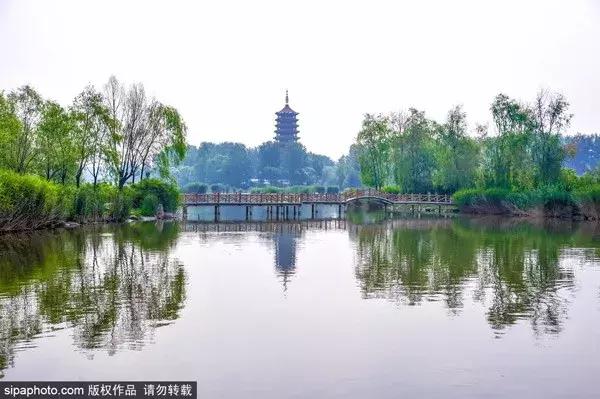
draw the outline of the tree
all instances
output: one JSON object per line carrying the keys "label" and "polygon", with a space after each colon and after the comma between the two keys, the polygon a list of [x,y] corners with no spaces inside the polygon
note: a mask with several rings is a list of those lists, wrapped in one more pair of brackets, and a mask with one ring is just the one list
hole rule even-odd
{"label": "tree", "polygon": [[65,185],[69,176],[77,168],[77,158],[75,138],[77,129],[76,120],[75,116],[56,103],[48,100],[45,105],[37,131],[38,152],[39,156],[38,162],[44,177],[48,180],[55,180]]}
{"label": "tree", "polygon": [[103,164],[106,158],[106,154],[108,143],[109,133],[115,122],[111,119],[109,110],[105,104],[101,93],[97,92],[94,87],[88,86],[75,98],[72,109],[77,122],[77,128],[74,132],[73,143],[76,160],[76,169],[75,178],[76,186],[79,187],[84,170],[88,168],[92,177],[93,187],[96,187]]}
{"label": "tree", "polygon": [[360,174],[359,150],[356,144],[352,144],[347,155],[343,155],[338,161],[336,169],[337,183],[341,188],[350,187],[361,187]]}
{"label": "tree", "polygon": [[392,134],[392,158],[394,182],[405,192],[428,192],[433,190],[433,183],[432,179],[435,167],[435,149],[434,133],[438,126],[426,118],[424,112],[411,108],[405,117],[396,116],[393,120],[400,121],[394,124],[396,128]]}
{"label": "tree", "polygon": [[534,125],[534,133],[532,143],[532,150],[533,160],[536,166],[536,184],[541,185],[546,185],[558,181],[561,169],[565,156],[565,150],[560,140],[560,136],[569,125],[572,117],[568,112],[569,104],[561,94],[553,93],[546,90],[541,90],[538,94],[532,108],[532,114]]}
{"label": "tree", "polygon": [[14,165],[14,154],[11,150],[15,147],[15,143],[21,132],[21,124],[17,116],[14,111],[14,105],[5,97],[3,92],[0,92],[0,168],[13,169]]}
{"label": "tree", "polygon": [[8,99],[11,104],[11,108],[19,121],[20,130],[9,142],[9,146],[7,152],[9,160],[8,164],[10,169],[12,169],[19,173],[24,173],[30,169],[35,158],[36,154],[36,140],[37,128],[42,116],[44,102],[41,96],[31,87],[26,85],[8,94]]}
{"label": "tree", "polygon": [[390,131],[388,118],[382,115],[376,115],[366,114],[362,123],[362,128],[357,137],[357,146],[359,150],[359,162],[361,169],[361,179],[364,184],[374,187],[377,189],[381,188],[385,183],[389,174],[389,169],[388,164],[390,149]]}
{"label": "tree", "polygon": [[531,110],[528,106],[511,99],[503,94],[498,94],[491,105],[492,116],[498,133],[497,137],[489,137],[484,140],[484,180],[486,185],[490,186],[508,188],[514,187],[527,188],[532,188],[534,184],[533,179],[534,168],[532,163],[531,148],[532,133],[534,126]]}
{"label": "tree", "polygon": [[456,106],[449,111],[446,123],[439,130],[439,142],[436,153],[436,170],[433,177],[434,184],[445,192],[453,193],[459,189],[473,186],[475,183],[478,165],[479,165],[479,147],[475,141],[466,135],[467,124],[466,119],[466,113],[462,112],[462,107]]}
{"label": "tree", "polygon": [[111,124],[107,157],[111,172],[115,177],[119,188],[123,187],[130,179],[134,183],[136,176],[144,177],[145,169],[156,165],[161,176],[165,177],[170,171],[169,166],[182,160],[186,150],[185,140],[186,128],[182,118],[175,108],[164,105],[153,99],[147,99],[143,85],[135,83],[126,90],[113,75],[105,87],[105,104],[114,123]]}

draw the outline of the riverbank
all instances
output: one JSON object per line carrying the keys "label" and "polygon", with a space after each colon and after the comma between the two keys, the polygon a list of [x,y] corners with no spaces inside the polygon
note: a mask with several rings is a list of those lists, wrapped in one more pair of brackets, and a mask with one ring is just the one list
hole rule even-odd
{"label": "riverbank", "polygon": [[124,222],[131,218],[136,219],[149,218],[172,219],[180,203],[180,193],[176,185],[156,179],[145,179],[140,182],[128,185],[120,189],[116,186],[108,183],[90,184],[83,184],[78,187],[74,185],[54,183],[36,175],[20,174],[10,171],[0,170],[0,233],[36,230],[61,227],[73,228],[85,224]]}
{"label": "riverbank", "polygon": [[460,212],[466,214],[515,216],[539,218],[554,218],[576,220],[585,220],[596,221],[600,220],[600,185],[594,185],[574,191],[559,190],[551,188],[526,191],[515,191],[495,188],[485,189],[469,189],[459,191],[452,196],[453,200]]}

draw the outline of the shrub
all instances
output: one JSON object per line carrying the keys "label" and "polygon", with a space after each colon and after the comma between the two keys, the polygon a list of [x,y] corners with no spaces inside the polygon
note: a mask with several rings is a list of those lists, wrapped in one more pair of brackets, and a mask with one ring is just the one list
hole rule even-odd
{"label": "shrub", "polygon": [[90,221],[98,221],[108,219],[108,212],[110,205],[117,196],[119,192],[115,186],[105,183],[100,183],[95,187],[91,184],[83,184],[75,191],[73,208],[70,214],[72,218],[81,222]]}
{"label": "shrub", "polygon": [[272,186],[264,186],[266,187],[259,188],[255,188],[251,190],[251,193],[280,193],[284,191],[280,188]]}
{"label": "shrub", "polygon": [[[131,204],[133,208],[140,208],[145,197],[150,194],[154,194],[158,198],[159,204],[162,204],[165,211],[168,212],[175,212],[180,203],[180,193],[176,185],[174,184],[157,179],[145,179],[140,182],[127,187],[131,190]],[[123,200],[127,198],[120,198]]]}
{"label": "shrub", "polygon": [[72,199],[71,192],[64,190],[58,185],[33,175],[20,175],[14,172],[2,170],[0,174],[0,230],[25,230],[39,228],[51,225],[65,218]]}
{"label": "shrub", "polygon": [[190,183],[186,185],[183,187],[183,191],[186,193],[199,194],[203,194],[207,193],[209,187],[205,184],[197,182],[193,182],[195,183]]}
{"label": "shrub", "polygon": [[319,185],[314,187],[314,192],[320,194],[324,194],[326,190],[327,189],[323,186],[319,186]]}
{"label": "shrub", "polygon": [[336,194],[340,191],[338,186],[328,186],[326,189],[326,193],[331,194]]}
{"label": "shrub", "polygon": [[388,186],[384,186],[381,190],[382,192],[392,194],[398,194],[402,191],[401,190],[399,186],[390,185],[386,185]]}
{"label": "shrub", "polygon": [[109,218],[114,221],[122,222],[128,219],[131,211],[132,205],[132,196],[133,194],[130,189],[127,187],[118,193],[110,204],[109,211]]}
{"label": "shrub", "polygon": [[154,193],[148,193],[143,199],[140,208],[140,212],[142,216],[155,216],[159,205],[159,199]]}

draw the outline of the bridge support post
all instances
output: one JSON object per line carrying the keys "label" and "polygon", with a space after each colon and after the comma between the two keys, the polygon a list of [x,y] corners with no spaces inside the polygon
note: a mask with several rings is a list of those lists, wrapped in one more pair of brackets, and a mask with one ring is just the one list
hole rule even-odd
{"label": "bridge support post", "polygon": [[182,218],[183,220],[187,220],[188,214],[187,210],[187,206],[184,204],[182,208]]}
{"label": "bridge support post", "polygon": [[219,219],[220,213],[219,205],[215,205],[214,208],[214,220],[216,223]]}
{"label": "bridge support post", "polygon": [[276,220],[279,220],[279,205],[277,205],[275,206],[276,210]]}
{"label": "bridge support post", "polygon": [[338,219],[341,219],[342,215],[342,205],[340,204],[338,204]]}
{"label": "bridge support post", "polygon": [[245,219],[248,220],[249,220],[249,206],[246,206],[245,209]]}
{"label": "bridge support post", "polygon": [[311,218],[314,219],[315,217],[315,204],[311,204]]}

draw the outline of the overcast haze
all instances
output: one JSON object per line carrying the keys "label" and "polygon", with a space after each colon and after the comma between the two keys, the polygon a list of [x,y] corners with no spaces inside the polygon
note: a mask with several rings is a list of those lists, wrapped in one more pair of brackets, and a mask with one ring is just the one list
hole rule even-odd
{"label": "overcast haze", "polygon": [[442,121],[451,105],[463,104],[471,124],[489,121],[489,104],[499,91],[524,100],[532,100],[539,88],[548,88],[565,94],[575,115],[570,132],[600,133],[600,3],[592,0],[558,1],[365,1],[360,3],[313,1],[238,1],[184,2],[82,1],[0,1],[0,88],[7,90],[29,83],[45,96],[66,105],[89,82],[101,88],[112,73],[125,83],[142,82],[150,94],[180,110],[189,126],[189,143],[239,141],[252,146],[274,137],[274,113],[283,106],[285,88],[290,90],[290,105],[299,113],[300,137],[309,150],[336,158],[347,151],[360,127],[362,115],[367,112],[386,112],[415,107],[426,111],[428,116]]}

